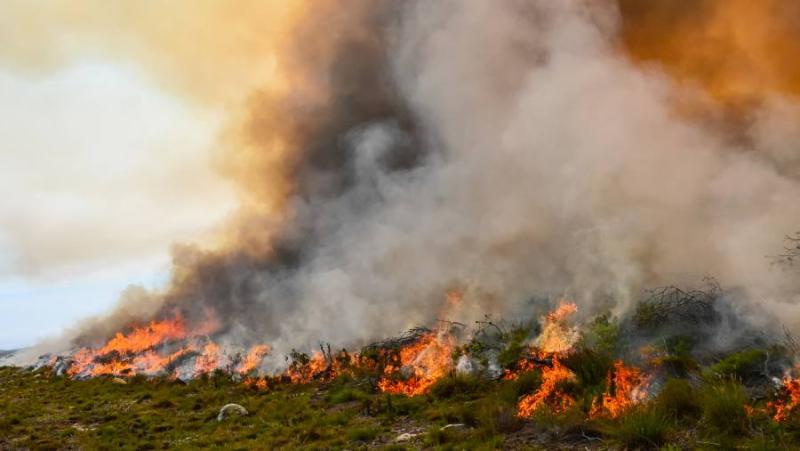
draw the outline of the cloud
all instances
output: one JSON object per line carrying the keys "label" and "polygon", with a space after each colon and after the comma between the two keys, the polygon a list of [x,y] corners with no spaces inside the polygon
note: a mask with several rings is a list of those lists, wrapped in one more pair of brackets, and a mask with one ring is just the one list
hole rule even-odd
{"label": "cloud", "polygon": [[199,239],[224,217],[233,204],[230,189],[209,167],[210,155],[220,121],[215,115],[186,108],[177,98],[161,92],[131,68],[95,63],[87,63],[64,69],[44,77],[27,79],[10,72],[0,72],[0,135],[0,164],[4,169],[4,176],[0,182],[4,205],[0,215],[0,235],[5,243],[8,260],[6,274],[49,276],[94,268],[102,264],[123,264],[127,261],[163,255],[173,241]]}

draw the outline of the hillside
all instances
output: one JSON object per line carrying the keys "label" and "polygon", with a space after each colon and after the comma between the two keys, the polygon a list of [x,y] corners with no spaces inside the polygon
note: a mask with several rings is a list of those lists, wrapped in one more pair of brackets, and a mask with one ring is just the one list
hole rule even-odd
{"label": "hillside", "polygon": [[[799,449],[800,423],[796,405],[784,404],[786,417],[778,422],[773,417],[775,395],[756,397],[753,386],[745,387],[739,381],[764,355],[757,350],[734,354],[708,368],[693,368],[685,378],[668,378],[653,397],[628,407],[617,417],[606,415],[588,416],[598,389],[590,384],[605,385],[603,360],[585,348],[564,364],[571,366],[578,378],[557,384],[560,391],[578,401],[559,414],[557,404],[542,407],[527,419],[518,417],[517,400],[546,386],[538,368],[521,374],[516,379],[491,381],[483,377],[450,374],[438,380],[425,395],[410,397],[379,392],[369,377],[342,375],[330,381],[296,384],[270,379],[267,387],[248,386],[219,371],[185,383],[177,380],[136,376],[123,379],[106,376],[81,381],[53,375],[51,369],[32,370],[8,367],[0,368],[0,449],[87,449],[108,448],[131,449],[193,449],[203,447],[222,447],[229,449],[686,449]],[[241,404],[250,414],[217,419],[221,407],[229,403]]]}

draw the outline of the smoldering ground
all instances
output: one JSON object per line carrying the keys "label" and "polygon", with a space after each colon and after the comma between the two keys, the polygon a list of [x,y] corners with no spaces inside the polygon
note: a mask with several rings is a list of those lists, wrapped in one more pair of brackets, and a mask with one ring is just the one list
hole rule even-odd
{"label": "smoldering ground", "polygon": [[[774,270],[765,257],[779,251],[781,238],[800,225],[800,158],[790,143],[797,141],[800,112],[789,80],[761,83],[700,54],[684,65],[685,45],[647,53],[635,45],[670,30],[648,27],[653,14],[663,14],[674,27],[710,27],[718,41],[738,50],[749,38],[724,25],[726,2],[707,2],[676,15],[656,2],[647,15],[625,2],[512,0],[499,2],[442,0],[437,2],[321,2],[292,4],[267,53],[275,62],[264,84],[249,80],[246,107],[233,115],[219,154],[219,167],[241,187],[242,206],[225,227],[224,236],[211,246],[176,246],[172,282],[159,293],[130,289],[119,309],[70,331],[67,347],[95,344],[128,325],[180,313],[191,325],[215,317],[217,338],[232,344],[272,343],[277,361],[290,349],[327,341],[344,345],[360,344],[436,318],[450,289],[462,290],[465,298],[449,319],[468,321],[488,315],[511,317],[530,312],[532,295],[573,298],[587,315],[608,309],[622,315],[645,288],[668,284],[692,284],[709,274],[743,295],[734,297],[755,323],[777,314],[792,330],[797,328],[798,279],[795,272]],[[754,44],[743,53],[753,68],[774,67],[775,57]],[[162,35],[141,24],[127,31],[142,52]],[[787,41],[800,32],[800,26],[779,16],[766,2],[760,12],[766,19],[779,20]],[[715,89],[730,79],[737,89]],[[258,21],[244,21],[236,27],[258,27]],[[219,57],[213,50],[201,58]]]}

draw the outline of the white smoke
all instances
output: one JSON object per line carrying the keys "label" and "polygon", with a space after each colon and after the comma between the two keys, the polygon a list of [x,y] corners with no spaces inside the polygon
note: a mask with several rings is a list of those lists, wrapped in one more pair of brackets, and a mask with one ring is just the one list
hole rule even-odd
{"label": "white smoke", "polygon": [[[798,105],[793,98],[777,98],[762,107],[736,141],[708,122],[683,114],[675,107],[682,96],[703,97],[703,92],[679,84],[656,69],[635,65],[616,45],[618,14],[610,4],[579,1],[522,1],[446,0],[408,3],[392,30],[389,72],[424,136],[414,137],[390,117],[361,124],[339,138],[354,157],[349,190],[336,197],[299,197],[292,201],[297,237],[309,228],[317,231],[315,245],[302,248],[302,265],[261,272],[247,287],[268,315],[258,338],[248,327],[229,327],[227,341],[264,341],[274,345],[273,366],[292,348],[313,348],[318,340],[346,346],[361,344],[437,318],[441,314],[446,292],[455,287],[464,292],[463,304],[449,312],[452,320],[470,321],[488,315],[510,318],[531,317],[530,296],[564,296],[576,301],[587,314],[610,308],[622,313],[644,288],[666,284],[693,284],[711,274],[725,287],[742,289],[750,312],[755,305],[797,328],[798,281],[796,274],[772,269],[766,257],[779,249],[782,237],[800,226],[800,159],[790,143],[797,142]],[[387,156],[393,146],[418,142],[430,147],[422,162],[405,171],[390,167]]]}
{"label": "white smoke", "polygon": [[777,251],[782,237],[800,225],[797,152],[787,146],[798,131],[790,119],[798,106],[790,99],[778,99],[776,108],[766,107],[748,131],[749,143],[732,143],[712,127],[676,113],[675,99],[688,91],[658,72],[636,66],[613,46],[614,10],[589,9],[580,1],[544,2],[445,1],[416,3],[407,10],[395,40],[393,73],[415,113],[422,117],[437,150],[421,168],[402,174],[382,171],[379,158],[387,140],[404,139],[390,124],[373,124],[357,135],[352,151],[359,154],[358,185],[339,201],[351,207],[309,206],[332,209],[324,242],[314,252],[312,261],[289,279],[299,293],[299,307],[284,319],[278,350],[302,340],[322,339],[345,343],[378,337],[436,317],[448,286],[467,285],[463,319],[477,319],[483,314],[514,316],[533,293],[565,294],[593,312],[609,296],[621,312],[643,288],[670,283],[695,283],[712,274],[725,286],[745,289],[748,298],[796,328],[797,276],[772,269],[765,257]]}

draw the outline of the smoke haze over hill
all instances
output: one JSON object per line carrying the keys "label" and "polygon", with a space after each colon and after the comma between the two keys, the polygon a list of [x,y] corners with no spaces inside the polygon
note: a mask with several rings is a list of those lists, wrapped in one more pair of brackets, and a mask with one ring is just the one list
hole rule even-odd
{"label": "smoke haze over hill", "polygon": [[[463,302],[448,312],[449,319],[469,321],[488,315],[508,318],[527,311],[532,295],[572,298],[586,313],[623,312],[644,288],[668,284],[693,284],[710,275],[743,293],[738,309],[759,313],[754,322],[777,315],[791,328],[797,329],[798,274],[772,267],[766,257],[780,251],[781,239],[800,225],[800,176],[798,78],[773,76],[793,71],[782,55],[800,33],[800,22],[778,12],[773,3],[707,1],[678,12],[657,1],[644,8],[627,1],[358,1],[203,3],[166,17],[157,3],[78,8],[54,1],[52,14],[41,13],[21,2],[2,7],[40,27],[5,29],[22,45],[0,51],[0,57],[36,71],[83,51],[125,55],[143,65],[159,81],[197,104],[232,105],[215,164],[238,188],[242,205],[207,246],[175,245],[171,282],[161,290],[128,289],[114,312],[75,327],[62,347],[93,345],[129,325],[180,314],[191,328],[212,322],[219,341],[236,346],[270,342],[277,360],[294,347],[310,347],[320,340],[345,345],[360,344],[437,318],[451,289],[463,292]],[[750,29],[730,20],[729,8],[752,8],[761,20]],[[708,39],[706,51],[671,37],[686,27]],[[57,46],[44,30],[75,33],[74,45]],[[718,49],[734,49],[741,64],[723,65],[713,58]],[[764,23],[776,23],[779,36],[762,37]]]}

